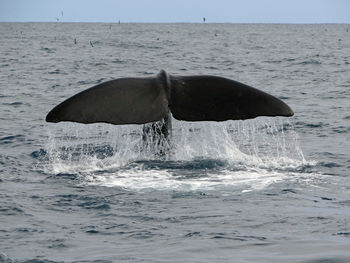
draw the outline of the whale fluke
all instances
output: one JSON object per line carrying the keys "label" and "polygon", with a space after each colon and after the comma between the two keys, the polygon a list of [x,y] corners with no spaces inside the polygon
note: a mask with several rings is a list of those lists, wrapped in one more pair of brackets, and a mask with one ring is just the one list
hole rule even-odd
{"label": "whale fluke", "polygon": [[294,114],[290,107],[278,98],[259,90],[236,81],[225,78],[213,76],[190,76],[188,77],[171,77],[171,102],[170,109],[175,119],[190,121],[214,121],[237,120],[242,120],[254,118],[260,116],[291,116]]}
{"label": "whale fluke", "polygon": [[122,78],[103,83],[81,92],[64,101],[51,110],[46,117],[46,122],[54,122],[69,121],[83,123],[94,123],[101,122],[115,124],[140,124],[157,121],[165,117],[168,112],[168,104],[164,88],[158,78]]}
{"label": "whale fluke", "polygon": [[290,107],[278,98],[259,90],[241,83],[225,78],[213,76],[176,76],[168,75],[165,71],[161,71],[157,76],[145,78],[124,78],[108,81],[81,92],[66,100],[51,110],[46,117],[46,121],[51,122],[69,121],[83,123],[92,123],[101,122],[115,124],[142,124],[162,120],[170,111],[175,119],[189,121],[217,121],[250,119],[260,116],[290,116],[294,114]]}

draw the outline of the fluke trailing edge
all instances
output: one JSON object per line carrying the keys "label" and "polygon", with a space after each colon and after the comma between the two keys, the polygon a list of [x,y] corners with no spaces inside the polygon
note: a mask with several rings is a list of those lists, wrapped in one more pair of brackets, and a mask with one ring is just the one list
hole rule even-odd
{"label": "fluke trailing edge", "polygon": [[172,76],[162,70],[157,76],[145,78],[122,78],[108,81],[83,91],[69,98],[51,110],[46,117],[46,121],[51,122],[69,121],[83,123],[94,123],[101,122],[115,124],[143,124],[168,118],[169,111],[175,119],[189,121],[217,121],[250,119],[260,116],[290,116],[294,114],[290,107],[278,98],[254,88],[230,79],[214,76],[205,75],[195,76]]}

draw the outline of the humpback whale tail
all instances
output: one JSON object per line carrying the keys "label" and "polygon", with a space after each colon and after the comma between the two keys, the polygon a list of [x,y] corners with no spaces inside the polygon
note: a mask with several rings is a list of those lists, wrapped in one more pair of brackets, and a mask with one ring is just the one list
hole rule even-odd
{"label": "humpback whale tail", "polygon": [[92,123],[101,122],[115,124],[143,124],[158,121],[167,117],[170,111],[175,119],[189,121],[211,121],[242,120],[254,118],[260,116],[290,116],[294,114],[290,107],[278,98],[252,87],[230,79],[210,75],[194,76],[178,76],[168,75],[163,69],[157,76],[145,78],[122,78],[108,81],[83,91],[62,102],[51,110],[46,117],[46,122],[54,122],[69,121],[81,123]]}

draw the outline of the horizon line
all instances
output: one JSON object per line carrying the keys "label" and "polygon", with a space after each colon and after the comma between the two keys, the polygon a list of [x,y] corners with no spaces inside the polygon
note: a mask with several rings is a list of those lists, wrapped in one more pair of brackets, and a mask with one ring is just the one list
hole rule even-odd
{"label": "horizon line", "polygon": [[111,24],[284,24],[299,25],[297,24],[304,25],[310,25],[331,24],[341,24],[346,25],[346,24],[350,25],[350,22],[187,22],[183,21],[171,22],[140,22],[128,21],[124,22],[118,21],[114,21],[110,22],[106,21],[34,21],[36,20],[30,21],[1,21],[0,19],[0,23],[58,23],[56,24],[63,23],[85,23],[90,24],[88,23],[94,24],[92,23]]}

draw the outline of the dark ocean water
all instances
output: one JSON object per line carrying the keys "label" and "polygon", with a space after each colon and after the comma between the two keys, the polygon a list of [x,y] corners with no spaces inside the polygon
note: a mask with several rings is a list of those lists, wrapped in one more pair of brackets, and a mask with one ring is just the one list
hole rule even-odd
{"label": "dark ocean water", "polygon": [[[0,262],[285,262],[330,263],[350,262],[350,25],[256,25],[216,24],[120,24],[0,23]],[[291,118],[259,118],[247,121],[207,122],[190,123],[173,120],[174,153],[165,159],[140,151],[142,125],[115,126],[106,124],[85,125],[70,123],[48,124],[43,120],[50,109],[69,96],[101,82],[120,77],[155,75],[162,69],[178,75],[210,74],[231,78],[263,90],[282,99],[294,109],[295,116]]]}

